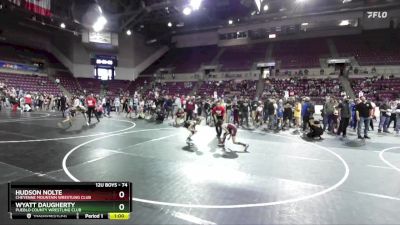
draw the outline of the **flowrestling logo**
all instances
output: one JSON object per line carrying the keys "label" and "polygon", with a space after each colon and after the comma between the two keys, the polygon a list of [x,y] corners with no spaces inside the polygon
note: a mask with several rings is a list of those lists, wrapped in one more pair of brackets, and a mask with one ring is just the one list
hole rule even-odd
{"label": "flowrestling logo", "polygon": [[383,19],[387,18],[388,14],[387,11],[367,11],[367,13],[368,17],[366,18],[373,19],[377,18],[379,19]]}

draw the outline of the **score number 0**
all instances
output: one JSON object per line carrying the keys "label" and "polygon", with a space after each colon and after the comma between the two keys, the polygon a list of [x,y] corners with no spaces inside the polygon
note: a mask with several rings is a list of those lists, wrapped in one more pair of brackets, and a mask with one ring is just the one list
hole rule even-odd
{"label": "score number 0", "polygon": [[[120,191],[118,195],[120,198],[124,198],[125,197],[125,193],[122,191]],[[119,210],[123,211],[125,209],[125,205],[124,204],[120,204],[119,206]]]}

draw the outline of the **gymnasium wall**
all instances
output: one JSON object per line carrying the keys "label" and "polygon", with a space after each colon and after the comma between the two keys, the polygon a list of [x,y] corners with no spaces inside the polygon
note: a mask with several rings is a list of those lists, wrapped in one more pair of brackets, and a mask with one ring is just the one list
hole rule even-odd
{"label": "gymnasium wall", "polygon": [[[250,24],[236,24],[229,26],[227,25],[224,27],[207,32],[198,32],[192,31],[192,33],[180,34],[175,35],[172,39],[172,43],[178,48],[210,45],[227,46],[251,44],[255,43],[308,38],[319,37],[325,37],[343,35],[360,34],[363,30],[382,29],[389,28],[391,20],[395,28],[400,26],[400,9],[388,9],[388,17],[384,19],[368,19],[366,11],[350,11],[338,13],[333,13],[326,15],[320,15],[316,12],[315,15],[299,16],[293,16],[292,18],[276,19],[270,18],[263,20],[269,22],[261,22]],[[318,24],[330,25],[329,29],[310,29],[293,34],[288,35],[288,34],[283,35],[279,32],[277,32],[277,39],[268,39],[250,40],[249,38],[225,40],[219,40],[219,34],[234,33],[241,31],[255,30],[260,29],[280,27],[303,23],[304,21],[310,24],[309,29]],[[358,26],[354,27],[341,27],[337,26],[341,19],[348,19],[358,21]]]}
{"label": "gymnasium wall", "polygon": [[119,62],[116,79],[131,80],[138,76],[143,69],[143,63],[150,64],[160,57],[158,52],[160,48],[153,46],[147,46],[145,43],[145,38],[138,34],[133,34],[131,37],[124,34],[119,35],[119,49],[102,49],[91,46],[84,45],[81,41],[81,37],[68,32],[49,30],[44,27],[37,27],[26,24],[12,25],[8,24],[0,20],[0,27],[3,31],[1,38],[3,42],[45,50],[52,53],[58,59],[77,77],[93,77],[93,67],[90,63],[90,54],[109,54],[118,56]]}

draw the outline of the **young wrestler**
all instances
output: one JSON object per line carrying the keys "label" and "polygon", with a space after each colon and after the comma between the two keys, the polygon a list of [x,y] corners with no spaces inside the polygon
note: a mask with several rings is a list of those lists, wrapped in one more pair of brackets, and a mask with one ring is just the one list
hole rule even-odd
{"label": "young wrestler", "polygon": [[77,112],[81,112],[81,113],[83,116],[87,125],[89,126],[90,125],[88,121],[87,122],[86,111],[87,111],[85,107],[83,105],[81,101],[77,96],[74,100],[72,109]]}
{"label": "young wrestler", "polygon": [[72,109],[67,105],[69,104],[66,104],[64,114],[65,118],[66,119],[62,121],[57,124],[59,128],[63,128],[65,123],[68,123],[70,128],[72,125],[72,114],[74,113]]}
{"label": "young wrestler", "polygon": [[173,124],[177,127],[179,127],[182,123],[185,117],[185,113],[183,109],[181,108],[180,107],[177,111],[175,117],[176,115],[175,120],[175,124]]}
{"label": "young wrestler", "polygon": [[198,125],[201,123],[201,118],[199,117],[194,120],[189,120],[185,121],[183,126],[190,131],[190,133],[186,140],[186,141],[189,145],[192,141],[191,137],[197,132],[196,127]]}
{"label": "young wrestler", "polygon": [[236,141],[237,128],[234,124],[228,123],[226,123],[222,125],[222,129],[224,130],[223,139],[222,137],[221,147],[225,147],[225,140],[229,134],[230,137],[227,139],[229,140],[231,136],[232,140],[232,143],[237,145],[241,145],[245,147],[244,151],[247,152],[247,150],[249,146],[249,144],[246,144],[239,142]]}

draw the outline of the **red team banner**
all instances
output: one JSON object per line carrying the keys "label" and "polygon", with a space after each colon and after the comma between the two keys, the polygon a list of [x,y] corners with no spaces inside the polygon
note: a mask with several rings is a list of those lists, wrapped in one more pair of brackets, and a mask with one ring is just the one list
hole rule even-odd
{"label": "red team banner", "polygon": [[25,0],[25,8],[35,13],[45,16],[51,16],[51,0]]}
{"label": "red team banner", "polygon": [[33,12],[41,15],[50,17],[51,15],[51,0],[9,0],[7,1],[11,2],[16,5],[21,6],[21,2],[25,2],[24,7],[29,10]]}

